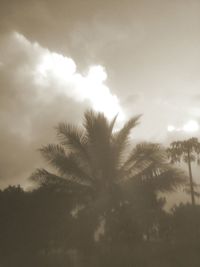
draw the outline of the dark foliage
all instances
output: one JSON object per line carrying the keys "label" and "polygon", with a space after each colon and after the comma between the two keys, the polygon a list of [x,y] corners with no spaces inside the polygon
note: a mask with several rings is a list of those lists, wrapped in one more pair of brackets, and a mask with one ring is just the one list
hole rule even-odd
{"label": "dark foliage", "polygon": [[[117,217],[124,218],[116,222],[116,215],[110,216],[110,221],[109,221],[112,240],[112,246],[108,246],[104,241],[105,235],[100,242],[94,242],[92,234],[96,224],[95,220],[96,216],[91,217],[91,212],[72,216],[70,212],[72,204],[71,197],[66,191],[62,191],[60,187],[52,186],[43,186],[38,189],[31,192],[25,192],[19,187],[9,187],[0,193],[0,225],[1,229],[0,236],[0,266],[7,267],[16,266],[14,267],[37,266],[39,267],[56,266],[62,267],[67,266],[101,267],[102,266],[141,266],[148,267],[152,266],[171,267],[175,267],[179,266],[184,267],[191,265],[195,267],[199,266],[200,256],[199,257],[200,241],[200,206],[192,207],[190,204],[175,206],[170,214],[162,211],[155,218],[150,207],[146,207],[145,218],[141,218],[143,210],[138,211],[129,209],[129,206],[120,210]],[[140,234],[146,232],[145,225],[149,219],[154,224],[155,229],[141,241]],[[159,208],[155,206],[154,212]]]}
{"label": "dark foliage", "polygon": [[113,131],[116,117],[110,122],[100,113],[86,112],[82,128],[67,124],[60,123],[57,128],[59,144],[50,144],[41,148],[41,152],[44,157],[54,169],[54,173],[41,169],[36,170],[30,178],[37,183],[38,187],[34,191],[26,192],[20,187],[10,187],[0,192],[0,267],[75,267],[115,267],[128,266],[147,267],[154,266],[165,267],[190,266],[197,267],[200,261],[199,251],[200,247],[200,206],[181,205],[174,208],[171,213],[165,212],[163,208],[166,199],[159,197],[159,192],[170,192],[175,189],[185,181],[185,175],[180,171],[174,168],[168,161],[165,149],[160,144],[146,143],[139,143],[127,152],[127,148],[130,148],[130,131],[138,124],[139,115],[128,121],[121,130]]}

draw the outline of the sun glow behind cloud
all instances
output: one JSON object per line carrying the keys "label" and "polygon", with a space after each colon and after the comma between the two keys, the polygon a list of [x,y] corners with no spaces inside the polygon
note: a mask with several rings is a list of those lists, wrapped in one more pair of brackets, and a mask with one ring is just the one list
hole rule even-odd
{"label": "sun glow behind cloud", "polygon": [[76,69],[76,65],[72,59],[70,58],[64,57],[63,55],[53,52],[47,52],[41,56],[40,62],[37,68],[37,71],[42,75],[44,79],[48,79],[48,75],[54,75],[59,79],[67,79],[73,75],[75,73]]}
{"label": "sun glow behind cloud", "polygon": [[88,102],[92,109],[102,112],[110,119],[113,118],[118,113],[118,122],[121,123],[125,120],[125,115],[117,96],[111,92],[110,88],[106,84],[107,74],[105,68],[100,65],[93,65],[89,66],[87,71],[83,74],[77,71],[77,66],[74,60],[59,53],[53,52],[46,48],[42,47],[39,43],[30,41],[23,35],[15,31],[10,37],[10,41],[16,44],[17,49],[31,56],[30,65],[28,61],[18,69],[18,75],[31,78],[33,83],[36,85],[38,97],[45,102],[47,102],[55,97],[59,95],[65,95],[75,101],[81,103]]}
{"label": "sun glow behind cloud", "polygon": [[103,66],[99,65],[90,66],[88,71],[85,76],[77,72],[77,68],[75,62],[70,58],[54,52],[45,49],[44,53],[40,57],[39,62],[36,67],[35,74],[36,82],[41,85],[48,87],[49,83],[53,83],[56,84],[56,90],[60,91],[70,97],[79,102],[89,100],[93,109],[97,111],[104,112],[107,117],[111,118],[117,114],[118,114],[119,121],[123,121],[125,116],[118,99],[116,95],[112,94],[109,88],[104,84],[107,78],[107,74]]}

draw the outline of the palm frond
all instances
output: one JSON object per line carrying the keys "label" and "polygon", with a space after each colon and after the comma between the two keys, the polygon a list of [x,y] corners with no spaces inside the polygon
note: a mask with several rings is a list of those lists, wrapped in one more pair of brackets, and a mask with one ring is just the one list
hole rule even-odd
{"label": "palm frond", "polygon": [[60,123],[57,128],[57,134],[60,140],[62,145],[65,146],[68,151],[71,151],[76,153],[79,159],[88,171],[89,173],[90,163],[90,159],[88,151],[88,147],[87,143],[88,143],[85,132],[84,130],[73,125],[72,124]]}
{"label": "palm frond", "polygon": [[45,159],[54,167],[56,168],[60,175],[65,176],[69,179],[69,177],[79,183],[86,183],[84,182],[90,183],[91,179],[87,173],[81,168],[80,164],[76,156],[77,155],[73,153],[69,153],[67,156],[64,149],[61,145],[48,144],[50,145],[44,146],[40,149],[40,150]]}
{"label": "palm frond", "polygon": [[81,129],[71,124],[65,123],[59,123],[57,129],[57,134],[60,140],[62,145],[66,146],[67,149],[71,149],[72,151],[76,151],[83,154],[85,157],[86,152],[86,148],[85,147],[87,143],[87,141],[85,137],[85,132]]}
{"label": "palm frond", "polygon": [[118,115],[118,113],[112,120],[110,123],[109,127],[111,134],[112,132],[117,119]]}
{"label": "palm frond", "polygon": [[169,167],[168,170],[165,170],[158,175],[153,176],[153,178],[151,178],[149,182],[152,184],[155,191],[164,192],[170,192],[175,190],[179,187],[185,184],[187,178],[184,172],[180,170],[175,168]]}
{"label": "palm frond", "polygon": [[126,162],[122,165],[121,169],[124,174],[124,178],[125,176],[127,180],[128,179],[132,178],[138,175],[145,175],[152,176],[156,171],[157,173],[166,168],[166,155],[165,150],[161,148],[159,144],[149,143],[144,143],[146,142],[138,144],[134,149],[133,149],[128,158]]}
{"label": "palm frond", "polygon": [[167,156],[165,150],[159,144],[155,143],[152,143],[144,142],[139,144],[133,149],[124,165],[125,168],[128,168],[134,165],[144,161],[148,161],[150,163],[154,162],[154,163],[158,162],[159,164],[162,162],[166,162]]}
{"label": "palm frond", "polygon": [[121,181],[134,180],[138,183],[138,180],[142,184],[149,185],[155,191],[162,191],[160,192],[168,191],[172,191],[179,185],[184,183],[186,179],[186,175],[181,171],[172,167],[167,161],[167,157],[166,152],[159,144],[149,143],[141,143],[136,146],[133,150],[128,159],[123,166],[122,169],[123,176],[126,178]]}
{"label": "palm frond", "polygon": [[43,169],[36,169],[31,175],[29,179],[34,182],[36,182],[40,185],[44,185],[53,184],[58,185],[56,184],[63,185],[63,184],[65,185],[69,183],[69,181],[62,177],[49,172],[47,170]]}
{"label": "palm frond", "polygon": [[84,115],[84,123],[83,125],[86,131],[86,135],[88,136],[88,140],[91,142],[96,141],[97,137],[102,137],[102,140],[104,136],[107,140],[110,135],[110,129],[108,120],[103,113],[95,113],[92,111],[86,111]]}
{"label": "palm frond", "polygon": [[102,176],[105,176],[105,172],[109,169],[110,155],[110,148],[111,132],[109,123],[107,119],[104,115],[103,113],[95,113],[91,111],[87,111],[85,114],[84,129],[85,127],[88,144],[88,150],[89,156],[91,160],[91,167],[95,173],[96,170],[97,172],[101,171],[102,172]]}
{"label": "palm frond", "polygon": [[122,159],[121,158],[122,155],[125,150],[128,143],[130,134],[132,129],[139,123],[138,120],[140,119],[141,115],[138,115],[129,120],[123,127],[123,128],[113,135],[113,148],[115,157],[116,165],[118,165]]}
{"label": "palm frond", "polygon": [[61,145],[54,144],[50,144],[45,146],[44,146],[40,149],[39,149],[42,155],[46,160],[48,162],[58,170],[61,174],[65,174],[67,170],[66,169],[66,162],[67,156],[64,149]]}
{"label": "palm frond", "polygon": [[58,191],[58,190],[69,194],[76,198],[79,197],[83,196],[86,194],[87,196],[91,194],[92,194],[91,187],[86,186],[88,185],[78,183],[73,180],[64,178],[55,174],[51,173],[44,169],[36,169],[34,173],[29,177],[30,180],[37,183],[40,187],[52,187]]}
{"label": "palm frond", "polygon": [[166,169],[159,169],[155,170],[153,169],[149,170],[145,170],[142,174],[142,172],[135,176],[134,179],[127,179],[125,184],[130,183],[130,185],[137,188],[139,186],[145,187],[149,187],[149,190],[153,192],[170,192],[175,190],[179,187],[185,185],[187,178],[184,172],[181,170],[174,168],[173,168],[169,165],[164,168]]}

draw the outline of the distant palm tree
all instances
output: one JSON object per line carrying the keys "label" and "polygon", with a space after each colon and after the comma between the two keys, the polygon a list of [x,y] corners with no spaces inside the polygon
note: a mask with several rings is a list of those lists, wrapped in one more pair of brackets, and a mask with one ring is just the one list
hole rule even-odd
{"label": "distant palm tree", "polygon": [[190,138],[190,139],[182,141],[178,141],[174,142],[171,143],[170,146],[167,151],[172,163],[179,162],[183,161],[188,164],[189,178],[190,186],[191,200],[193,207],[195,204],[195,195],[193,178],[192,171],[191,163],[196,160],[199,164],[200,144],[197,138]]}
{"label": "distant palm tree", "polygon": [[117,116],[110,123],[102,113],[95,113],[92,111],[87,111],[84,115],[83,127],[77,127],[71,124],[60,123],[57,128],[57,135],[61,144],[50,144],[41,148],[40,150],[45,159],[57,170],[56,174],[51,173],[43,169],[39,169],[33,174],[31,178],[41,184],[58,183],[62,183],[68,186],[69,190],[82,196],[86,195],[89,200],[88,207],[92,205],[94,210],[99,212],[100,216],[106,216],[106,213],[122,205],[124,200],[121,196],[121,187],[129,181],[136,181],[132,184],[145,184],[154,191],[171,191],[184,179],[177,170],[168,163],[165,150],[159,144],[145,143],[139,144],[130,150],[130,137],[131,131],[138,123],[140,116],[133,117],[118,131],[113,131]]}

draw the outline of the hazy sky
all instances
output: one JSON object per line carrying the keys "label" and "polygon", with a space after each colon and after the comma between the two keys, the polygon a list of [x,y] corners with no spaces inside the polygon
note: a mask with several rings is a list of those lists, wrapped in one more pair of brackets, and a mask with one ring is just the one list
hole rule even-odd
{"label": "hazy sky", "polygon": [[[61,121],[80,122],[85,109],[91,107],[97,110],[103,111],[110,117],[119,112],[120,123],[134,115],[143,113],[142,122],[135,133],[136,138],[148,140],[166,141],[175,136],[184,135],[181,130],[185,124],[192,120],[200,123],[200,1],[189,0],[134,0],[130,1],[70,0],[61,1],[47,0],[22,0],[8,1],[0,0],[0,131],[0,188],[12,183],[20,183],[27,184],[27,178],[35,168],[44,165],[37,150],[40,146],[54,140],[55,133],[54,126]],[[180,132],[169,133],[166,128],[171,124]]]}

